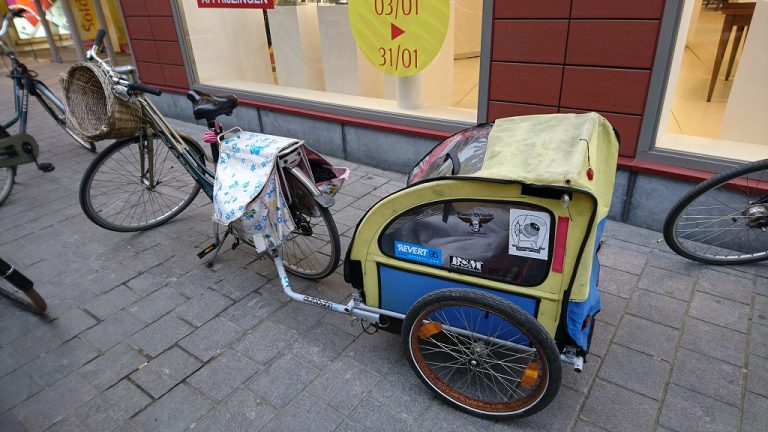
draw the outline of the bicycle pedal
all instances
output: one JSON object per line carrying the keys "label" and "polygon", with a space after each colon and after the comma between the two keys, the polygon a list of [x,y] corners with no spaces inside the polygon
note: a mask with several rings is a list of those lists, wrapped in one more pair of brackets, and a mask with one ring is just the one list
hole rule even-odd
{"label": "bicycle pedal", "polygon": [[52,163],[44,162],[38,164],[37,168],[41,171],[46,173],[54,171],[55,167]]}
{"label": "bicycle pedal", "polygon": [[210,245],[201,250],[201,251],[197,253],[197,257],[200,259],[204,258],[207,255],[213,251],[218,247],[218,243],[214,243]]}

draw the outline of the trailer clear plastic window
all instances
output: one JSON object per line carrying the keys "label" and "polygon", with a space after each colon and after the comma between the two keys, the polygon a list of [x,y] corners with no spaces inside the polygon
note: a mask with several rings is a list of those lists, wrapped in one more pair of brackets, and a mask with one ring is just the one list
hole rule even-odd
{"label": "trailer clear plastic window", "polygon": [[388,226],[380,238],[379,248],[387,256],[409,262],[442,268],[454,272],[525,286],[539,285],[546,279],[550,267],[552,244],[554,236],[553,217],[548,210],[523,203],[499,203],[461,200],[421,206],[403,213]]}

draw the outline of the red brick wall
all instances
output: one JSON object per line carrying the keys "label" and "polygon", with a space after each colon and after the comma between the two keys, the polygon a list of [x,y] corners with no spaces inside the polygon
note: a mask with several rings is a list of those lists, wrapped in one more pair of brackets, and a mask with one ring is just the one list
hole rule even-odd
{"label": "red brick wall", "polygon": [[566,113],[597,111],[607,118],[619,132],[622,139],[621,156],[635,157],[639,132],[646,101],[653,59],[665,0],[498,0],[495,4],[490,77],[488,120],[510,116],[559,112]]}
{"label": "red brick wall", "polygon": [[133,50],[134,56],[142,81],[151,84],[183,90],[187,89],[189,84],[173,17],[170,0],[120,0]]}

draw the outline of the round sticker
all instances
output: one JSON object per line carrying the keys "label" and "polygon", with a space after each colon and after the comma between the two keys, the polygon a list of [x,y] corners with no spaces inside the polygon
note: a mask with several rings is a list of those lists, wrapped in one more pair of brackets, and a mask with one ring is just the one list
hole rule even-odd
{"label": "round sticker", "polygon": [[379,70],[387,74],[402,77],[414,75],[428,66],[438,54],[443,44],[448,29],[450,14],[450,0],[351,0],[348,7],[349,18],[356,43],[367,60]]}

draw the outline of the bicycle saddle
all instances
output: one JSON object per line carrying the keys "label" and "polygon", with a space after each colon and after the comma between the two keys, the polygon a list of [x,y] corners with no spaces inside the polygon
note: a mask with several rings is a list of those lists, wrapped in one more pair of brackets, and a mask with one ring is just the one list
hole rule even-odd
{"label": "bicycle saddle", "polygon": [[217,117],[223,114],[231,115],[234,109],[238,106],[239,102],[236,96],[232,95],[212,95],[198,90],[190,89],[187,94],[187,99],[194,105],[193,114],[196,120],[204,119],[209,122],[213,121]]}

